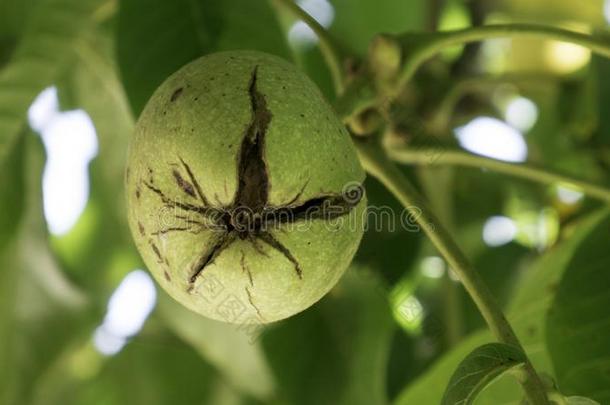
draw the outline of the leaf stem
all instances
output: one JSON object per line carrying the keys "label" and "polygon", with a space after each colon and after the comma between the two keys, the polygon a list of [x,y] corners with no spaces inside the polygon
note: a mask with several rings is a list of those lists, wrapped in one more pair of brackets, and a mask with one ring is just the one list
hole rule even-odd
{"label": "leaf stem", "polygon": [[[523,350],[521,343],[499,307],[493,295],[478,273],[473,269],[462,251],[448,232],[428,207],[428,203],[424,199],[398,168],[390,161],[379,143],[374,139],[361,140],[353,139],[361,161],[366,171],[379,180],[402,204],[410,213],[459,278],[478,308],[489,327],[499,341],[504,343],[513,345]],[[534,405],[548,403],[543,385],[528,359],[525,368],[525,378],[520,381],[530,401]]]}
{"label": "leaf stem", "polygon": [[397,92],[409,81],[420,66],[430,58],[449,46],[458,45],[495,38],[506,37],[510,38],[519,37],[539,37],[567,42],[583,46],[600,55],[610,58],[610,41],[598,36],[590,35],[559,28],[534,24],[499,24],[473,27],[452,31],[432,33],[402,34],[395,37],[403,46],[405,53],[405,62],[401,71],[395,91]]}
{"label": "leaf stem", "polygon": [[584,192],[582,193],[610,204],[610,189],[570,176],[558,173],[547,169],[524,164],[516,164],[476,155],[458,150],[447,150],[439,148],[402,148],[391,148],[387,151],[391,159],[401,163],[433,166],[444,165],[453,165],[478,168],[483,168],[500,173],[544,184],[562,183],[575,186]]}
{"label": "leaf stem", "polygon": [[298,19],[302,20],[316,35],[319,40],[320,49],[324,59],[330,71],[334,85],[337,94],[342,94],[344,87],[344,79],[341,54],[339,51],[340,47],[336,40],[330,34],[327,30],[305,11],[293,0],[274,0]]}

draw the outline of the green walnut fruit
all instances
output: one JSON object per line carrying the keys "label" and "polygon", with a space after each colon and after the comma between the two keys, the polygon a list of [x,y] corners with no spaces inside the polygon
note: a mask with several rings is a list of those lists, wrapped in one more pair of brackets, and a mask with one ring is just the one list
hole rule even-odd
{"label": "green walnut fruit", "polygon": [[236,323],[266,323],[286,318],[311,306],[333,287],[350,263],[361,239],[366,202],[362,192],[363,172],[348,134],[314,84],[292,65],[276,57],[253,51],[234,51],[212,54],[191,62],[172,75],[156,90],[139,118],[130,148],[126,177],[129,223],[138,249],[154,277],[172,297],[187,307],[209,318]]}

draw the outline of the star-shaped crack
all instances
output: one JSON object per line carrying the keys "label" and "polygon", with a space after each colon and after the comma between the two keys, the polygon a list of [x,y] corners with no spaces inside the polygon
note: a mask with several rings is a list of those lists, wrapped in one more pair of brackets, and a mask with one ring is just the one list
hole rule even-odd
{"label": "star-shaped crack", "polygon": [[[303,270],[297,258],[269,231],[280,225],[294,223],[298,221],[317,219],[331,220],[347,214],[359,203],[362,193],[356,199],[347,197],[340,193],[318,196],[296,205],[308,183],[306,182],[298,193],[288,202],[279,206],[269,205],[269,179],[265,157],[265,138],[273,115],[267,106],[265,97],[257,89],[257,66],[252,71],[249,89],[249,95],[252,112],[252,118],[242,140],[238,164],[238,188],[233,202],[228,206],[213,206],[203,192],[201,187],[190,167],[181,157],[177,158],[181,163],[172,165],[172,175],[178,187],[188,196],[197,200],[195,204],[180,202],[170,198],[159,188],[155,186],[151,169],[149,179],[143,183],[148,189],[159,196],[164,206],[175,209],[182,214],[175,214],[176,218],[184,221],[185,226],[175,226],[158,230],[152,234],[159,235],[171,232],[189,232],[198,233],[205,229],[215,231],[216,237],[212,246],[205,249],[193,264],[188,279],[191,290],[203,271],[221,255],[237,239],[250,241],[257,252],[266,255],[259,244],[265,244],[278,251],[292,264],[299,279],[303,278]],[[194,219],[184,213],[194,214]]]}

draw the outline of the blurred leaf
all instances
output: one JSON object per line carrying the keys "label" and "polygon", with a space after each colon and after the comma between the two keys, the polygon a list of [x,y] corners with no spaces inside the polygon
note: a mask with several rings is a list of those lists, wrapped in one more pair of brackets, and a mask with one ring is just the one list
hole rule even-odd
{"label": "blurred leaf", "polygon": [[457,346],[435,362],[433,366],[410,385],[398,396],[394,404],[398,405],[421,404],[432,404],[441,403],[444,390],[448,385],[453,372],[464,358],[477,347],[492,341],[491,335],[486,331],[477,332],[472,334],[466,338]]}
{"label": "blurred leaf", "polygon": [[16,40],[9,36],[0,36],[0,70],[4,68],[4,67],[8,62],[12,56],[14,49],[16,45]]}
{"label": "blurred leaf", "polygon": [[[591,107],[594,100],[590,87],[598,87],[596,83],[592,82],[587,86],[579,81],[560,81],[549,75],[547,80],[538,80],[541,82],[527,88],[527,97],[534,101],[538,108],[538,118],[534,127],[527,133],[528,153],[528,160],[544,167],[594,181],[602,181],[604,172],[600,169],[595,160],[595,155],[589,148],[585,148],[580,138],[588,137],[596,124],[592,120],[591,108],[581,108],[581,106]],[[574,120],[580,121],[566,123],[565,119],[569,116]],[[574,103],[575,99],[579,99],[579,103]],[[573,127],[577,126],[578,132]]]}
{"label": "blurred leaf", "polygon": [[313,307],[288,319],[273,325],[264,335],[262,339],[266,354],[277,381],[278,394],[287,403],[295,405],[307,405],[311,404],[326,405],[336,404],[339,399],[341,389],[346,383],[346,368],[337,349],[338,344],[332,335],[330,327],[317,307]]}
{"label": "blurred leaf", "polygon": [[[122,84],[118,75],[118,68],[114,59],[115,48],[113,32],[108,32],[100,28],[95,31],[95,36],[82,41],[74,48],[75,60],[62,81],[65,85],[59,87],[60,93],[70,92],[70,98],[74,108],[82,108],[88,113],[94,124],[99,142],[99,154],[102,173],[106,182],[111,180],[117,184],[122,184],[125,161],[125,152],[134,126],[134,122]],[[120,200],[120,207],[125,206]]]}
{"label": "blurred leaf", "polygon": [[10,35],[11,37],[18,38],[24,30],[31,12],[38,4],[42,0],[3,0],[0,4],[0,36]]}
{"label": "blurred leaf", "polygon": [[0,73],[0,162],[4,161],[11,150],[25,121],[27,109],[38,93],[53,82],[72,57],[72,48],[77,41],[91,25],[94,12],[103,0],[40,0],[39,4],[32,13],[22,38],[9,63]]}
{"label": "blurred leaf", "polygon": [[213,369],[207,363],[203,362],[192,348],[176,340],[166,339],[159,341],[153,341],[143,336],[135,338],[117,355],[107,360],[99,372],[75,386],[72,392],[64,392],[64,402],[59,402],[53,405],[78,405],[82,404],[95,405],[156,405],[179,404],[208,404],[217,380]]}
{"label": "blurred leaf", "polygon": [[24,136],[27,151],[25,163],[28,168],[24,195],[25,215],[10,251],[4,251],[1,260],[10,262],[10,267],[3,267],[3,288],[11,288],[3,298],[3,324],[0,330],[1,345],[4,350],[0,378],[0,399],[8,404],[28,402],[35,389],[37,381],[61,354],[64,350],[88,325],[86,298],[63,275],[49,249],[46,226],[42,212],[41,177],[44,160],[44,153],[39,139],[29,132]]}
{"label": "blurred leaf", "polygon": [[[605,217],[605,212],[598,212],[579,223],[574,231],[568,238],[536,260],[530,267],[525,277],[519,282],[516,295],[509,306],[507,315],[528,356],[538,371],[552,373],[552,368],[545,344],[544,331],[546,314],[552,303],[556,286],[568,262],[583,240],[601,219]],[[442,357],[424,374],[400,394],[395,403],[397,405],[440,403],[442,394],[438,387],[446,387],[453,372],[464,357],[478,346],[494,340],[491,334],[485,330],[470,335],[461,343]],[[496,405],[500,403],[520,400],[522,395],[519,387],[512,377],[501,377],[478,396],[477,405]]]}
{"label": "blurred leaf", "polygon": [[320,303],[326,319],[331,326],[336,340],[343,343],[337,349],[342,350],[348,360],[347,381],[343,394],[337,404],[354,405],[387,404],[386,385],[386,371],[391,341],[395,327],[387,299],[388,289],[383,281],[372,271],[366,268],[352,266],[336,289],[332,300],[325,300]]}
{"label": "blurred leaf", "polygon": [[[605,221],[607,214],[605,210],[600,210],[573,224],[571,228],[564,231],[564,239],[546,252],[526,269],[524,276],[515,289],[516,293],[507,311],[509,319],[536,370],[553,375],[554,371],[546,342],[546,318],[556,293],[558,285],[571,259],[580,252],[581,246],[601,221]],[[514,379],[502,377],[479,396],[478,404],[497,404],[500,400],[509,401],[517,401],[520,397],[520,391]]]}
{"label": "blurred leaf", "polygon": [[449,382],[442,400],[442,405],[454,405],[458,404],[471,405],[479,393],[496,378],[512,368],[524,363],[527,360],[525,354],[519,349],[513,346],[500,343],[490,343],[478,347],[468,354],[468,356],[462,361]]}
{"label": "blurred leaf", "polygon": [[574,2],[570,0],[539,0],[535,1],[527,0],[501,0],[493,3],[493,6],[500,12],[508,13],[518,20],[527,20],[535,19],[540,23],[550,24],[568,21],[579,21],[596,26],[604,24],[602,12],[603,0],[592,0],[581,3],[576,8]]}
{"label": "blurred leaf", "polygon": [[0,194],[2,197],[0,200],[0,255],[9,240],[14,238],[17,227],[23,211],[24,199],[24,180],[26,168],[24,164],[26,137],[25,131],[22,131],[5,161],[0,161]]}
{"label": "blurred leaf", "polygon": [[200,356],[218,369],[230,383],[245,393],[260,399],[269,398],[273,391],[275,384],[256,335],[260,332],[260,326],[237,325],[219,322],[205,318],[187,309],[180,304],[174,301],[164,293],[160,292],[158,310],[165,323],[181,338],[195,349]]}
{"label": "blurred leaf", "polygon": [[233,0],[214,1],[210,0],[126,0],[121,2],[118,25],[118,58],[125,87],[134,113],[138,115],[153,92],[167,77],[185,64],[208,53],[225,50],[244,49],[252,49],[266,52],[290,59],[290,52],[279,24],[267,1]]}
{"label": "blurred leaf", "polygon": [[91,37],[81,41],[74,49],[74,62],[61,77],[58,83],[58,92],[62,108],[83,109],[92,119],[98,141],[98,155],[89,166],[90,192],[88,205],[76,224],[67,234],[53,240],[53,245],[64,262],[67,269],[75,280],[104,306],[110,291],[127,272],[140,265],[140,260],[134,246],[127,226],[123,179],[127,147],[134,123],[114,62],[114,34],[99,27]]}
{"label": "blurred leaf", "polygon": [[0,274],[0,364],[3,364],[0,368],[0,404],[10,404],[17,397],[16,392],[17,375],[11,372],[10,367],[16,363],[13,349],[16,342],[16,335],[15,330],[17,323],[15,319],[15,302],[16,288],[18,280],[14,254],[10,253],[15,249],[14,242],[9,244],[5,244],[0,252],[0,267],[2,271]]}
{"label": "blurred leaf", "polygon": [[27,22],[31,12],[40,0],[4,0],[0,2],[0,69],[2,69],[12,56],[18,42],[27,26]]}
{"label": "blurred leaf", "polygon": [[595,105],[594,106],[597,110],[599,123],[599,127],[596,134],[598,143],[606,147],[607,149],[610,148],[610,116],[606,113],[605,108],[610,104],[610,84],[606,79],[610,73],[610,60],[597,56],[593,56],[592,64],[595,80],[595,86],[598,92]]}
{"label": "blurred leaf", "polygon": [[331,105],[335,100],[335,91],[330,72],[319,48],[320,47],[303,47],[305,48],[295,50],[295,60],[300,67],[319,88],[327,100],[331,102]]}
{"label": "blurred leaf", "polygon": [[554,301],[548,314],[546,336],[548,346],[561,392],[568,394],[576,394],[585,395],[601,403],[610,403],[610,345],[610,315],[608,311],[610,304],[610,253],[607,248],[610,237],[610,215],[599,222],[582,243],[576,253],[567,264],[567,268],[558,286]]}
{"label": "blurred leaf", "polygon": [[335,289],[318,304],[298,315],[274,325],[263,335],[263,343],[276,377],[279,397],[288,403],[296,405],[340,405],[370,405],[385,404],[385,373],[392,333],[394,329],[387,301],[387,290],[374,274],[362,269],[350,269]]}
{"label": "blurred leaf", "polygon": [[351,49],[361,54],[365,53],[373,36],[378,33],[397,33],[424,28],[424,24],[426,20],[427,2],[419,0],[406,1],[402,0],[379,0],[375,1],[361,0],[329,0],[334,7],[335,19],[330,28],[331,32]]}
{"label": "blurred leaf", "polygon": [[599,402],[592,400],[588,398],[577,396],[566,397],[567,403],[569,405],[601,405]]}

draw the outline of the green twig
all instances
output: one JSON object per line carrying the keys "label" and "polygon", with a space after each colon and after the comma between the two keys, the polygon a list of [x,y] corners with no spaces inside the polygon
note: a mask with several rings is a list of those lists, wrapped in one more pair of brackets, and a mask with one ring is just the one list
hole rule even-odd
{"label": "green twig", "polygon": [[537,37],[568,42],[583,46],[600,55],[610,58],[610,41],[600,37],[571,31],[559,28],[532,24],[499,24],[466,28],[459,30],[443,32],[412,34],[408,33],[396,36],[396,40],[402,44],[405,52],[405,59],[395,91],[394,97],[405,84],[409,81],[420,66],[429,59],[447,47],[496,38]]}
{"label": "green twig", "polygon": [[342,60],[340,51],[340,47],[337,42],[324,27],[306,12],[297,5],[295,1],[291,0],[274,0],[297,18],[301,20],[315,33],[319,40],[320,49],[331,74],[335,88],[336,94],[342,94],[344,87],[344,76],[342,66]]}
{"label": "green twig", "polygon": [[[373,140],[364,140],[354,139],[361,162],[369,174],[375,177],[394,195],[411,214],[459,278],[481,313],[489,327],[500,342],[510,344],[523,349],[521,343],[496,302],[494,297],[478,273],[473,269],[465,256],[449,233],[444,228],[430,209],[424,199],[403,174],[388,158],[380,145]],[[520,381],[532,405],[543,404],[548,404],[544,387],[529,360],[524,369],[524,377]]]}
{"label": "green twig", "polygon": [[515,164],[475,155],[464,151],[429,148],[398,148],[394,147],[387,151],[389,155],[393,160],[401,163],[423,165],[453,165],[489,169],[489,170],[524,179],[545,184],[552,184],[559,183],[576,186],[586,195],[600,200],[606,203],[610,203],[610,189],[570,176],[562,174],[546,169],[524,164]]}

